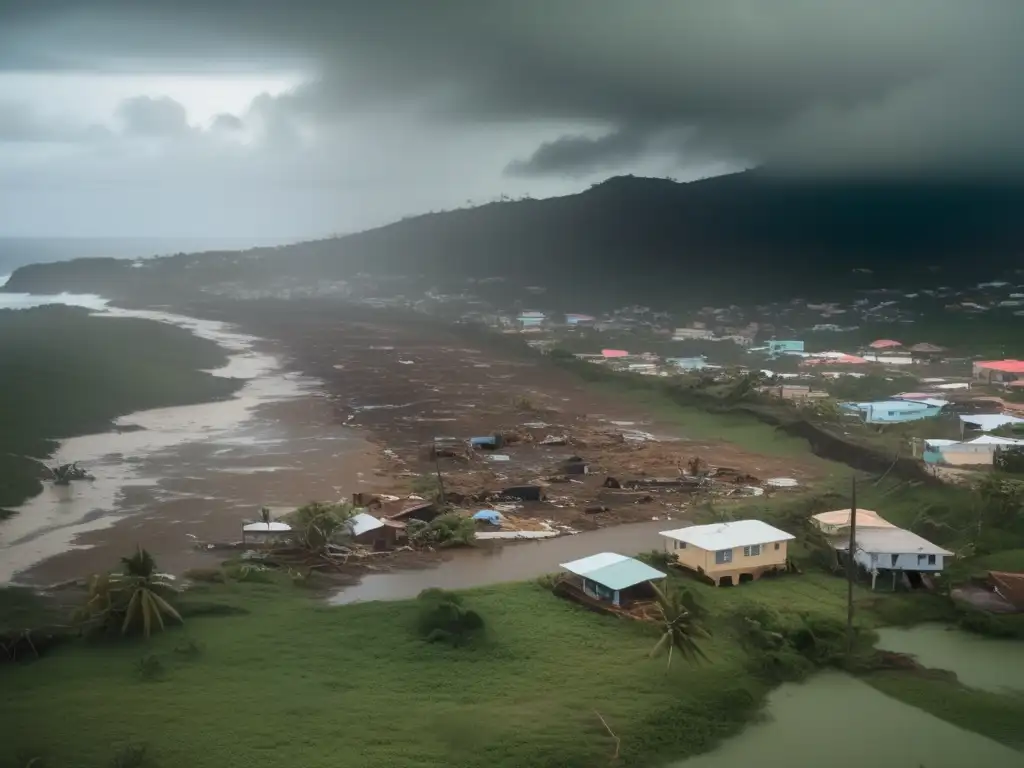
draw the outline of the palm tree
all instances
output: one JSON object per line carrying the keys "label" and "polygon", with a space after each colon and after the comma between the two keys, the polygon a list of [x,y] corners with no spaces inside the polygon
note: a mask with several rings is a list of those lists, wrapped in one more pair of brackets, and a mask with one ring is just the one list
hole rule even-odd
{"label": "palm tree", "polygon": [[267,525],[269,531],[269,525],[273,520],[272,513],[269,507],[263,507],[260,509],[260,513],[259,522],[263,523]]}
{"label": "palm tree", "polygon": [[650,653],[651,658],[667,650],[667,672],[671,666],[674,651],[678,651],[682,656],[692,662],[702,659],[708,660],[698,643],[698,639],[710,639],[710,634],[702,625],[699,618],[700,610],[691,592],[685,589],[669,593],[652,584],[657,600],[656,606],[657,620],[662,628],[662,635]]}
{"label": "palm tree", "polygon": [[79,619],[105,626],[120,625],[121,634],[127,634],[130,629],[140,627],[148,639],[155,623],[161,631],[165,627],[164,616],[182,622],[181,616],[167,599],[178,592],[167,576],[157,572],[156,564],[150,553],[139,546],[135,554],[121,559],[122,569],[121,573],[107,573],[94,575],[90,581],[88,601],[79,614]]}

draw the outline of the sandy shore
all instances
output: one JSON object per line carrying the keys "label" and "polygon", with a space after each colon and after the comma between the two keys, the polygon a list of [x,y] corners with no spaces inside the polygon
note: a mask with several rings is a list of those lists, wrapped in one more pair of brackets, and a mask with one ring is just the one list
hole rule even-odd
{"label": "sandy shore", "polygon": [[160,409],[127,415],[116,422],[120,430],[64,440],[55,456],[59,461],[79,461],[97,477],[93,482],[75,482],[69,487],[50,486],[19,509],[18,514],[0,525],[0,581],[51,583],[108,568],[138,544],[150,550],[164,569],[173,572],[214,562],[215,558],[195,548],[195,540],[238,540],[242,522],[253,519],[261,505],[286,510],[311,500],[338,500],[361,488],[373,487],[374,455],[361,435],[335,422],[320,380],[284,370],[282,351],[272,343],[245,334],[224,323],[159,312],[112,309],[111,314],[146,318],[182,326],[225,347],[231,354],[228,364],[213,373],[246,381],[235,397],[223,402]]}

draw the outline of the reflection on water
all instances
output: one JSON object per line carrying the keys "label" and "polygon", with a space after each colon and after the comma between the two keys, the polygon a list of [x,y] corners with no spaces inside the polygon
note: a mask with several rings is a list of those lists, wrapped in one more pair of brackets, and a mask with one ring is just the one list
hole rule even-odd
{"label": "reflection on water", "polygon": [[748,766],[784,766],[791,768],[923,768],[1005,767],[1021,765],[1024,761],[1019,753],[987,738],[958,728],[926,713],[888,697],[856,679],[839,673],[821,673],[803,685],[785,684],[770,695],[768,707],[769,721],[754,725],[710,753],[673,764],[671,768],[738,768]]}
{"label": "reflection on water", "polygon": [[953,671],[962,683],[969,686],[996,692],[1005,692],[1009,689],[1024,692],[1024,644],[1010,640],[999,640],[975,635],[939,624],[928,624],[907,628],[885,628],[878,631],[879,639],[877,647],[885,650],[913,655],[923,666]]}
{"label": "reflection on water", "polygon": [[337,604],[374,600],[403,599],[413,597],[425,588],[459,589],[498,583],[531,579],[558,570],[558,564],[603,551],[611,551],[630,555],[663,547],[658,531],[672,527],[671,522],[660,521],[617,526],[549,540],[517,543],[491,549],[484,548],[453,552],[450,560],[428,570],[399,572],[366,576],[358,585],[342,589],[330,602]]}
{"label": "reflection on water", "polygon": [[[105,307],[106,301],[89,297],[30,297],[20,301],[26,305],[49,298],[72,304],[76,298],[83,298],[79,304],[97,309],[96,315],[118,322],[117,318],[138,318],[182,327],[200,338],[212,340],[231,354],[224,366],[209,373],[245,381],[233,399],[187,406],[152,409],[115,419],[116,431],[63,439],[51,460],[52,463],[78,461],[95,476],[95,481],[74,483],[67,488],[48,484],[40,494],[15,510],[19,513],[0,525],[0,583],[14,579],[16,574],[56,554],[80,548],[76,541],[80,535],[110,527],[125,516],[149,511],[161,497],[156,488],[145,502],[134,507],[125,503],[126,490],[154,486],[175,479],[204,478],[221,469],[221,463],[232,473],[280,470],[282,452],[297,456],[312,439],[326,436],[321,429],[307,434],[254,418],[259,407],[307,395],[318,382],[282,370],[278,359],[257,349],[258,339],[235,331],[228,324],[157,311]],[[11,304],[20,294],[9,295],[5,300]]]}

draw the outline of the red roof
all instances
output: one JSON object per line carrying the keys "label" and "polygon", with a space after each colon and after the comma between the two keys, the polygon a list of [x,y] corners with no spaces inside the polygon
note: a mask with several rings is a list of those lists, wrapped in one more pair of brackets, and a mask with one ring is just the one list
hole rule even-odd
{"label": "red roof", "polygon": [[602,356],[606,358],[613,358],[624,357],[628,356],[629,352],[625,350],[607,349],[602,349]]}
{"label": "red roof", "polygon": [[1024,361],[1018,360],[1002,360],[998,361],[980,361],[976,363],[976,367],[994,370],[1007,373],[1024,373]]}
{"label": "red roof", "polygon": [[901,342],[889,339],[879,339],[869,344],[869,346],[874,349],[880,349],[897,347],[902,346]]}

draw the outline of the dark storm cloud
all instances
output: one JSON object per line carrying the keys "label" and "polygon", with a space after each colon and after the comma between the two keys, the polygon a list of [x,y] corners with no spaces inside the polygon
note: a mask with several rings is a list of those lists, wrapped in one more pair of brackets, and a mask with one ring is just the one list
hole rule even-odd
{"label": "dark storm cloud", "polygon": [[308,67],[317,77],[301,89],[260,106],[264,121],[282,141],[297,136],[294,119],[326,123],[357,115],[410,115],[455,126],[500,121],[577,123],[582,132],[545,144],[509,167],[519,173],[575,173],[633,162],[671,136],[681,163],[698,147],[700,157],[743,158],[804,170],[913,172],[1024,167],[1024,106],[1015,83],[1024,66],[1024,3],[1019,0],[693,0],[407,0],[295,0],[285,3],[262,0],[167,0],[161,3],[118,0],[0,3],[0,67],[115,70],[221,68],[264,70],[292,66]]}

